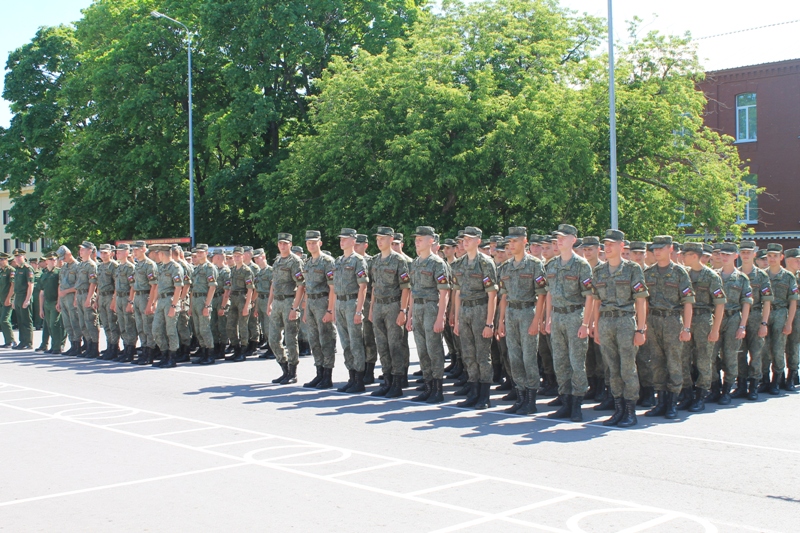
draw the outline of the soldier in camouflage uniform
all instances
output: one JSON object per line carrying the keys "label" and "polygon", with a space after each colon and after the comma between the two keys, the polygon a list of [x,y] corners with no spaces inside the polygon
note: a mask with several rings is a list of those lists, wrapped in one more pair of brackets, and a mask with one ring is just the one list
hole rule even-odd
{"label": "soldier in camouflage uniform", "polygon": [[75,302],[77,298],[75,286],[77,282],[78,264],[68,247],[61,245],[57,251],[57,258],[63,262],[59,275],[59,300],[57,308],[61,312],[66,334],[70,341],[70,347],[64,355],[75,356],[80,355],[81,347],[81,333],[79,320],[77,315],[78,311]]}
{"label": "soldier in camouflage uniform", "polygon": [[218,272],[217,287],[212,300],[212,314],[211,321],[212,335],[214,339],[214,359],[223,359],[228,340],[227,331],[227,314],[231,285],[231,271],[225,261],[225,255],[222,249],[213,249],[212,261]]}
{"label": "soldier in camouflage uniform", "polygon": [[478,251],[482,235],[482,229],[468,225],[464,231],[464,246],[466,253],[463,259],[454,267],[455,285],[455,334],[461,337],[462,355],[469,379],[467,383],[467,398],[458,404],[459,407],[473,407],[477,409],[485,409],[491,406],[489,397],[492,378],[492,367],[489,359],[491,340],[494,335],[494,322],[497,293],[497,274],[495,265],[491,258]]}
{"label": "soldier in camouflage uniform", "polygon": [[211,317],[213,313],[213,307],[212,302],[219,285],[217,268],[207,260],[208,244],[198,244],[193,250],[196,259],[192,275],[190,310],[195,335],[200,345],[197,363],[204,365],[214,364],[215,360],[214,351],[214,340],[211,325]]}
{"label": "soldier in camouflage uniform", "polygon": [[[373,280],[370,278],[367,285],[367,291],[363,313],[362,329],[363,333],[365,348],[365,369],[364,384],[372,384],[375,382],[374,369],[377,362],[378,354],[373,324],[369,319],[371,309],[370,305],[372,293]],[[369,273],[372,257],[366,253],[369,245],[367,234],[357,234],[354,251],[365,258]]]}
{"label": "soldier in camouflage uniform", "polygon": [[588,382],[585,369],[585,360],[588,347],[588,337],[594,302],[591,267],[587,261],[574,253],[572,246],[577,236],[577,228],[567,224],[561,224],[556,232],[560,253],[546,266],[547,288],[547,307],[548,321],[545,327],[551,336],[553,360],[559,387],[560,409],[549,414],[547,418],[567,418],[576,422],[582,421],[581,407],[584,395],[588,388]]}
{"label": "soldier in camouflage uniform", "polygon": [[243,263],[243,248],[238,246],[233,249],[234,268],[231,267],[230,278],[231,283],[229,297],[230,306],[228,311],[227,330],[227,335],[233,348],[233,354],[227,360],[234,362],[240,362],[245,361],[244,351],[249,340],[249,318],[253,297],[253,279],[252,270]]}
{"label": "soldier in camouflage uniform", "polygon": [[[254,312],[258,322],[257,327],[267,338],[269,334],[269,328],[270,318],[267,313],[267,307],[273,276],[273,269],[267,262],[266,254],[262,247],[253,251],[254,264],[258,267],[258,271],[254,276],[254,288],[256,292],[255,308]],[[268,358],[268,350],[263,354],[259,355],[259,358]],[[258,348],[257,340],[254,345],[254,349]]]}
{"label": "soldier in camouflage uniform", "polygon": [[137,342],[137,334],[134,313],[134,306],[135,292],[133,288],[135,280],[135,266],[129,257],[130,245],[123,243],[117,247],[116,254],[118,265],[115,280],[115,294],[112,301],[111,307],[116,313],[118,326],[123,342],[123,351],[114,359],[118,362],[132,362]]}
{"label": "soldier in camouflage uniform", "polygon": [[97,268],[98,315],[104,328],[107,346],[100,356],[104,360],[111,360],[116,359],[120,351],[119,345],[120,333],[118,324],[117,313],[112,308],[116,287],[117,270],[119,266],[116,260],[112,259],[112,255],[115,250],[110,244],[101,244],[99,248],[101,261]]}
{"label": "soldier in camouflage uniform", "polygon": [[737,398],[746,396],[749,400],[754,401],[758,399],[758,387],[762,372],[762,357],[767,334],[773,296],[768,273],[755,266],[755,259],[757,247],[755,241],[741,241],[740,246],[741,269],[742,273],[748,276],[751,288],[753,301],[747,321],[747,330],[739,353],[738,366],[738,386],[732,397]]}
{"label": "soldier in camouflage uniform", "polygon": [[321,232],[314,230],[308,230],[305,235],[306,246],[311,257],[304,263],[305,297],[303,320],[308,326],[309,339],[316,369],[316,377],[303,385],[307,388],[326,389],[332,387],[332,373],[335,362],[335,332],[334,327],[335,295],[332,291],[335,260],[329,255],[321,252]]}
{"label": "soldier in camouflage uniform", "polygon": [[171,248],[172,259],[181,267],[183,278],[183,287],[181,287],[181,293],[179,307],[177,317],[177,326],[180,342],[180,346],[175,355],[176,363],[189,361],[189,355],[192,336],[192,332],[189,313],[190,305],[190,292],[192,288],[193,266],[186,261],[184,257],[184,253],[180,245],[174,244]]}
{"label": "soldier in camouflage uniform", "polygon": [[[800,362],[800,313],[796,312],[793,320],[791,333],[787,336],[786,357],[786,362],[788,374],[785,380],[781,377],[781,387],[788,391],[796,391],[798,382],[798,366]],[[785,250],[785,259],[786,269],[790,272],[794,274],[796,281],[800,280],[800,249],[796,248]]]}
{"label": "soldier in camouflage uniform", "polygon": [[643,271],[637,263],[623,259],[624,233],[618,230],[608,229],[603,239],[607,262],[598,264],[593,271],[593,282],[596,292],[595,297],[599,303],[594,312],[593,332],[600,345],[609,371],[611,391],[615,405],[615,413],[602,423],[606,426],[630,427],[637,424],[635,408],[639,393],[639,381],[636,365],[636,352],[646,341],[646,300],[649,295],[645,286]]}
{"label": "soldier in camouflage uniform", "polygon": [[158,266],[155,261],[147,256],[147,247],[145,241],[135,241],[131,246],[135,258],[133,290],[134,298],[134,316],[142,352],[134,362],[139,365],[151,364],[155,355],[156,341],[153,332],[153,324],[158,293],[157,287],[158,283]]}
{"label": "soldier in camouflage uniform", "polygon": [[[249,337],[247,346],[244,350],[244,355],[249,356],[255,354],[259,344],[260,334],[260,315],[257,316],[257,302],[255,294],[253,309],[249,317],[248,324]],[[254,260],[254,250],[252,246],[244,246],[243,262],[245,266],[251,269],[254,281],[258,279],[261,268]],[[268,335],[268,330],[263,334]],[[268,290],[266,299],[268,299]]]}
{"label": "soldier in camouflage uniform", "polygon": [[[540,331],[539,346],[539,354],[543,376],[542,383],[537,392],[539,396],[558,396],[558,383],[555,372],[553,360],[551,341],[551,336],[543,327]],[[558,238],[551,234],[543,235],[541,242],[543,261],[546,269],[547,264],[554,259],[557,255],[554,251],[554,244]],[[548,320],[548,311],[546,305],[544,311],[545,316],[541,317],[544,325]]]}
{"label": "soldier in camouflage uniform", "polygon": [[96,248],[91,242],[84,241],[79,248],[82,261],[78,266],[78,278],[76,284],[76,306],[79,311],[78,316],[81,332],[88,345],[83,357],[94,358],[99,357],[98,345],[99,339],[99,328],[97,310],[96,290],[97,284],[97,263],[92,259],[92,255]]}
{"label": "soldier in camouflage uniform", "polygon": [[[721,254],[722,268],[719,272],[723,282],[723,291],[727,299],[724,311],[724,316],[720,330],[720,337],[714,348],[712,376],[713,380],[712,389],[722,390],[717,403],[723,405],[731,404],[731,389],[739,373],[738,368],[738,353],[742,340],[745,336],[750,309],[753,301],[749,278],[735,267],[735,262],[738,257],[738,247],[733,243],[722,243],[720,250]],[[724,371],[724,381],[720,382],[720,370]]]}
{"label": "soldier in camouflage uniform", "polygon": [[180,338],[178,332],[178,317],[184,284],[184,270],[172,257],[171,245],[153,245],[152,250],[158,253],[160,261],[158,266],[157,285],[158,296],[153,323],[153,335],[163,355],[162,360],[152,365],[162,368],[171,368],[176,366],[176,353],[180,347]]}
{"label": "soldier in camouflage uniform", "polygon": [[[587,379],[589,384],[589,388],[585,396],[585,400],[595,399],[602,404],[607,398],[608,389],[610,385],[607,381],[607,371],[606,366],[603,360],[601,349],[596,340],[590,336],[588,343],[586,362]],[[602,263],[599,259],[600,239],[595,236],[588,236],[583,238],[583,256],[587,261],[593,270]],[[613,406],[607,403],[603,408],[604,410]],[[611,400],[613,403],[613,396]]]}
{"label": "soldier in camouflage uniform", "polygon": [[[648,408],[655,406],[655,392],[653,386],[653,374],[650,354],[649,351],[650,345],[646,342],[638,347],[636,358],[637,373],[639,377],[640,385],[640,398],[636,405]],[[632,261],[637,263],[643,270],[647,268],[645,260],[647,252],[647,243],[643,241],[630,241],[630,248],[631,252],[630,256]],[[644,299],[645,309],[647,306],[647,299]]]}
{"label": "soldier in camouflage uniform", "polygon": [[648,417],[661,416],[670,419],[677,419],[677,397],[683,385],[683,361],[684,343],[691,341],[692,308],[695,298],[690,278],[686,270],[671,260],[673,245],[672,237],[668,235],[655,236],[650,248],[657,262],[645,269],[644,276],[649,295],[646,343],[651,357],[654,385],[657,392],[657,402],[655,407],[644,414]]}
{"label": "soldier in camouflage uniform", "polygon": [[345,365],[349,372],[349,381],[337,389],[338,392],[359,393],[365,390],[363,379],[365,371],[365,354],[362,323],[368,280],[367,264],[364,257],[354,252],[357,231],[350,228],[342,228],[339,237],[343,255],[336,259],[334,267],[333,287],[336,297],[336,315],[335,322],[344,354]]}
{"label": "soldier in camouflage uniform", "polygon": [[800,297],[797,281],[794,274],[782,267],[783,251],[782,245],[770,242],[767,246],[768,273],[774,297],[770,317],[762,367],[764,374],[763,380],[767,381],[770,362],[772,366],[772,378],[767,392],[771,395],[780,395],[780,379],[785,377],[785,353],[787,338],[792,332],[792,328],[796,312],[797,302]]}
{"label": "soldier in camouflage uniform", "polygon": [[[273,264],[273,278],[268,307],[270,321],[269,344],[283,372],[273,383],[288,384],[297,382],[296,371],[299,360],[298,341],[299,311],[305,291],[302,259],[291,252],[292,235],[287,233],[278,233],[278,246],[280,254]],[[280,341],[282,330],[286,346],[286,351]]]}
{"label": "soldier in camouflage uniform", "polygon": [[517,388],[517,401],[505,412],[521,414],[533,414],[537,412],[536,397],[540,379],[537,357],[539,334],[547,290],[546,276],[543,263],[538,259],[526,253],[527,235],[527,227],[510,227],[508,233],[506,247],[510,249],[511,257],[504,263],[499,274],[499,290],[501,297],[497,335],[506,339],[513,381]]}

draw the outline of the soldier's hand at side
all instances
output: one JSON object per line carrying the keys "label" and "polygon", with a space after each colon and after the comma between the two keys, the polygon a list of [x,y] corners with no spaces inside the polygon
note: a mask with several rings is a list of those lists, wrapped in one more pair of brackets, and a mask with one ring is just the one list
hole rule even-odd
{"label": "soldier's hand at side", "polygon": [[113,300],[110,305],[109,308],[111,311],[116,313],[117,311],[116,306],[116,302],[117,301]]}
{"label": "soldier's hand at side", "polygon": [[691,339],[691,333],[686,331],[681,331],[680,335],[679,336],[679,340],[682,342],[689,342]]}
{"label": "soldier's hand at side", "polygon": [[60,302],[61,301],[57,302],[56,307],[55,306],[56,311],[60,313],[61,311],[61,306]]}
{"label": "soldier's hand at side", "polygon": [[548,320],[545,325],[545,334],[551,334],[551,322]]}
{"label": "soldier's hand at side", "polygon": [[146,315],[153,315],[155,314],[155,310],[154,306],[147,306],[145,312]]}
{"label": "soldier's hand at side", "polygon": [[168,316],[171,318],[175,316],[176,311],[177,310],[173,307],[172,306],[168,312]]}
{"label": "soldier's hand at side", "polygon": [[133,312],[133,304],[129,302],[126,307],[126,312],[131,313]]}
{"label": "soldier's hand at side", "polygon": [[[245,304],[242,310],[241,316],[246,317],[244,316],[249,316],[249,306]],[[295,320],[291,318],[291,313],[289,317],[290,320]]]}
{"label": "soldier's hand at side", "polygon": [[534,319],[529,326],[528,330],[528,334],[532,336],[538,335],[539,333],[540,328],[540,324],[538,320]]}
{"label": "soldier's hand at side", "polygon": [[792,323],[787,321],[787,322],[783,329],[783,334],[786,335],[790,335],[792,332]]}
{"label": "soldier's hand at side", "polygon": [[719,332],[711,331],[708,336],[708,341],[711,342],[717,342],[719,339]]}
{"label": "soldier's hand at side", "polygon": [[455,318],[452,314],[449,316],[448,323],[451,328],[455,328]]}
{"label": "soldier's hand at side", "polygon": [[22,307],[23,309],[27,309],[30,303],[30,301],[26,299],[26,300],[23,301]]}
{"label": "soldier's hand at side", "polygon": [[396,324],[401,327],[405,325],[406,321],[406,314],[401,311],[398,315],[396,320]]}
{"label": "soldier's hand at side", "polygon": [[765,325],[760,325],[759,329],[758,330],[758,337],[764,338],[767,336],[768,332],[768,327]]}
{"label": "soldier's hand at side", "polygon": [[585,326],[581,325],[578,331],[578,338],[582,339],[587,338],[588,338],[588,334],[589,328]]}
{"label": "soldier's hand at side", "polygon": [[225,312],[224,308],[220,308],[217,312],[217,315],[220,317],[224,316],[224,312]]}
{"label": "soldier's hand at side", "polygon": [[192,317],[191,306],[187,306],[187,316]]}
{"label": "soldier's hand at side", "polygon": [[492,338],[494,334],[494,329],[489,327],[484,326],[482,333],[482,337],[488,339]]}
{"label": "soldier's hand at side", "polygon": [[42,309],[40,309],[39,316],[42,319],[46,318],[45,317],[44,310]]}
{"label": "soldier's hand at side", "polygon": [[270,304],[267,308],[267,316],[270,317],[272,313],[272,307]]}
{"label": "soldier's hand at side", "polygon": [[208,307],[204,307],[202,313],[204,317],[210,317],[210,310]]}
{"label": "soldier's hand at side", "polygon": [[496,338],[499,339],[505,337],[506,333],[505,326],[503,322],[502,322],[497,326],[496,331]]}
{"label": "soldier's hand at side", "polygon": [[291,310],[288,316],[289,321],[293,321],[297,320],[298,316],[297,317],[297,312],[293,310]]}
{"label": "soldier's hand at side", "polygon": [[359,325],[362,324],[363,319],[361,314],[355,314],[354,317],[354,323],[355,325]]}
{"label": "soldier's hand at side", "polygon": [[328,309],[322,319],[323,323],[330,323],[334,321],[334,313],[329,310]]}
{"label": "soldier's hand at side", "polygon": [[410,316],[406,321],[405,326],[406,331],[410,332],[413,331],[413,320]]}
{"label": "soldier's hand at side", "polygon": [[741,340],[745,338],[746,334],[746,330],[747,329],[739,327],[741,328],[737,329],[736,338],[737,340]]}
{"label": "soldier's hand at side", "polygon": [[644,345],[646,339],[645,334],[640,333],[636,332],[634,335],[634,346],[638,347]]}
{"label": "soldier's hand at side", "polygon": [[434,332],[436,333],[440,333],[444,331],[445,325],[445,320],[443,316],[442,318],[435,321],[434,326]]}
{"label": "soldier's hand at side", "polygon": [[459,336],[459,328],[457,323],[455,323],[450,326],[454,329],[453,330],[454,335]]}

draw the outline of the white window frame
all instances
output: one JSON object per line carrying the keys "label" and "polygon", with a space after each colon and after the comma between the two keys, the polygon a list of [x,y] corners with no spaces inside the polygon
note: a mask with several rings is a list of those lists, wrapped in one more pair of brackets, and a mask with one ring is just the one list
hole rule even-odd
{"label": "white window frame", "polygon": [[[750,190],[746,195],[750,198],[745,207],[745,210],[742,216],[737,216],[737,224],[745,224],[749,225],[758,224],[758,208],[757,204],[751,207],[751,203],[753,200],[752,196],[756,195],[755,190]],[[754,183],[757,187],[758,180],[757,175],[750,175],[754,177]],[[757,196],[756,198],[755,197],[757,203]]]}
{"label": "white window frame", "polygon": [[[750,93],[741,93],[736,96],[736,110],[735,119],[736,143],[744,143],[757,142],[757,113],[756,115],[756,131],[752,138],[750,135],[749,126],[751,109],[757,112],[757,100],[755,91]],[[740,135],[740,121],[739,119],[740,111],[744,111],[746,115],[745,122],[744,120],[747,130],[743,139]],[[756,99],[756,104],[739,105],[739,97],[753,94],[754,99]]]}

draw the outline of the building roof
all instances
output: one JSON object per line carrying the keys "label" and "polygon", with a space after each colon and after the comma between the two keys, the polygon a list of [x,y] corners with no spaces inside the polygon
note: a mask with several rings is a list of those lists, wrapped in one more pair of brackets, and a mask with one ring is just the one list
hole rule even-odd
{"label": "building roof", "polygon": [[728,75],[745,74],[753,74],[757,77],[797,73],[800,68],[800,58],[794,58],[775,62],[747,65],[713,71],[706,71],[707,78],[711,77],[716,78]]}

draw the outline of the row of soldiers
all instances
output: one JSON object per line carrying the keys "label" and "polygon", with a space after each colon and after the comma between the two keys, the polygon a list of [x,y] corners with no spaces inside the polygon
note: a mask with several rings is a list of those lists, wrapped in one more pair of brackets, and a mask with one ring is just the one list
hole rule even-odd
{"label": "row of soldiers", "polygon": [[[357,394],[375,380],[374,367],[380,355],[383,382],[372,395],[399,398],[408,384],[408,334],[413,331],[421,365],[421,394],[413,400],[441,403],[445,371],[455,378],[462,407],[489,408],[491,386],[500,372],[506,374],[512,413],[535,414],[537,395],[557,395],[551,417],[582,421],[581,403],[590,397],[598,401],[597,410],[614,409],[614,415],[605,424],[627,427],[637,424],[635,406],[653,407],[646,415],[676,418],[676,410],[702,411],[707,400],[728,404],[733,396],[756,399],[759,390],[777,394],[780,386],[793,390],[797,376],[798,328],[794,328],[800,250],[787,250],[785,258],[779,244],[770,244],[759,259],[754,242],[677,245],[670,236],[656,236],[652,243],[628,242],[620,231],[610,230],[603,236],[578,239],[576,227],[564,224],[550,236],[528,235],[526,227],[510,227],[507,235],[484,240],[481,229],[469,226],[441,244],[433,228],[420,225],[415,234],[416,259],[402,252],[403,236],[386,227],[378,227],[375,238],[380,254],[367,256],[368,237],[346,227],[339,236],[342,255],[336,259],[323,250],[320,231],[306,232],[307,261],[286,232],[278,234],[279,255],[270,267],[262,249],[235,247],[229,256],[198,244],[189,264],[179,246],[152,245],[149,258],[144,241],[117,247],[114,262],[111,245],[101,245],[99,265],[93,243],[83,242],[78,263],[65,246],[47,258],[49,271],[59,267],[56,311],[60,311],[71,341],[70,356],[84,351],[90,357],[97,357],[98,313],[110,345],[104,358],[133,362],[137,336],[143,351],[134,362],[149,364],[162,353],[158,366],[169,367],[190,359],[191,323],[200,347],[193,362],[209,365],[222,355],[229,341],[235,362],[256,351],[259,325],[282,371],[273,383],[296,383],[299,329],[306,328],[317,373],[307,387],[331,388],[335,353],[334,326],[338,334],[350,380],[337,390]],[[452,358],[445,369],[444,340]],[[117,353],[120,335],[126,348]]]}

